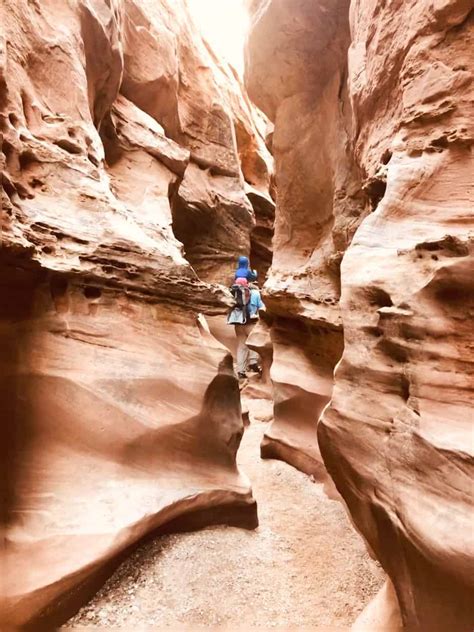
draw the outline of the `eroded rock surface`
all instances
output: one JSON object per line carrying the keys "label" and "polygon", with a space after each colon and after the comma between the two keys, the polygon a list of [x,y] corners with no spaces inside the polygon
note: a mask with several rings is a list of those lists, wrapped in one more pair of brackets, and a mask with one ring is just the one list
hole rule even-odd
{"label": "eroded rock surface", "polygon": [[184,2],[115,0],[69,3],[6,0],[1,4],[0,95],[2,214],[0,357],[2,412],[2,525],[6,546],[2,551],[1,627],[57,622],[92,591],[123,552],[146,534],[160,528],[176,528],[219,519],[250,527],[256,524],[255,504],[247,480],[238,471],[234,459],[243,429],[238,388],[228,353],[211,335],[199,314],[224,314],[227,304],[222,288],[209,282],[225,281],[238,253],[249,252],[257,213],[247,188],[268,199],[272,165],[260,123],[231,70],[219,64],[192,25]]}
{"label": "eroded rock surface", "polygon": [[[302,421],[286,423],[286,437],[278,413],[267,443],[286,442],[284,458],[303,467],[289,449],[294,445],[305,458],[310,434],[315,445],[315,426],[319,411],[308,397],[325,392],[307,378],[318,373],[321,362],[312,343],[311,329],[325,317],[340,333],[339,351],[345,350],[336,371],[331,403],[319,424],[319,443],[326,465],[348,507],[355,524],[392,580],[406,630],[471,630],[474,623],[472,604],[474,543],[472,495],[473,321],[474,274],[473,109],[472,72],[473,24],[472,1],[382,3],[364,0],[349,2],[272,1],[252,3],[254,25],[249,41],[246,79],[250,94],[275,123],[273,146],[276,162],[277,198],[274,263],[269,275],[267,304],[276,317],[275,336],[281,337],[279,323],[284,311],[294,316],[283,332],[285,350],[276,339],[273,369],[278,394],[285,365],[295,365],[296,384],[305,391],[304,414],[309,421],[309,431],[301,438]],[[289,333],[307,323],[300,342],[294,344]],[[390,626],[397,625],[392,606],[374,609],[390,613]]]}
{"label": "eroded rock surface", "polygon": [[325,461],[357,524],[393,581],[407,629],[470,630],[474,623],[472,600],[474,545],[472,493],[473,456],[472,427],[474,396],[474,206],[472,141],[474,134],[472,74],[474,21],[471,2],[405,3],[393,14],[388,7],[353,4],[349,83],[357,128],[354,150],[369,187],[376,186],[382,196],[373,213],[362,222],[343,261],[341,308],[345,340],[344,355],[335,375],[336,382],[332,402],[320,425],[319,435]]}
{"label": "eroded rock surface", "polygon": [[279,457],[320,478],[326,476],[316,437],[316,421],[331,395],[333,370],[342,353],[343,337],[338,301],[340,293],[340,261],[357,225],[368,210],[367,198],[361,191],[359,176],[349,145],[352,123],[346,86],[347,76],[347,51],[350,40],[347,1],[318,2],[277,0],[253,3],[253,21],[247,49],[246,83],[250,96],[275,123],[272,144],[276,165],[277,205],[273,261],[266,287],[265,301],[273,320],[271,335],[274,349],[271,376],[274,386],[275,420],[266,434],[262,448],[262,455]]}

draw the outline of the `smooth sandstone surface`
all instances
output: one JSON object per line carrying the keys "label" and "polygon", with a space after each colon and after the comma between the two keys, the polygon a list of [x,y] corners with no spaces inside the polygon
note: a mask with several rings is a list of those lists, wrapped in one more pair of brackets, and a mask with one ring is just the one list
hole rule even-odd
{"label": "smooth sandstone surface", "polygon": [[277,200],[273,246],[273,261],[265,287],[265,301],[273,321],[270,333],[273,345],[273,362],[270,368],[275,400],[274,421],[266,433],[262,447],[263,456],[281,458],[321,480],[327,476],[317,442],[316,425],[319,415],[331,398],[333,370],[343,351],[342,323],[338,303],[340,292],[340,261],[361,218],[368,213],[368,206],[350,148],[352,122],[347,87],[347,51],[350,39],[347,1],[321,2],[275,0],[253,3],[252,24],[246,51],[246,85],[250,96],[273,121],[272,148],[275,157]]}
{"label": "smooth sandstone surface", "polygon": [[[407,629],[470,630],[474,623],[474,611],[472,603],[474,546],[472,478],[473,473],[474,335],[474,206],[472,141],[474,137],[474,115],[472,79],[473,19],[472,2],[406,4],[395,16],[377,8],[372,18],[357,5],[353,8],[349,82],[358,129],[363,130],[355,139],[355,152],[370,184],[379,186],[382,197],[373,213],[361,224],[343,261],[341,307],[345,341],[344,354],[335,374],[334,397],[319,427],[320,441],[328,468],[347,503],[356,524],[390,576],[398,596],[404,625]],[[383,41],[391,40],[388,52]],[[355,491],[354,476],[359,482]]]}
{"label": "smooth sandstone surface", "polygon": [[[2,529],[0,622],[3,627],[52,625],[60,621],[91,594],[127,550],[148,533],[186,528],[217,520],[255,527],[255,504],[247,481],[234,461],[243,428],[239,395],[226,346],[233,349],[229,329],[221,327],[227,299],[219,283],[228,284],[237,253],[249,252],[262,278],[270,267],[265,299],[269,313],[248,342],[264,356],[264,382],[246,386],[246,393],[275,399],[275,419],[262,444],[262,455],[282,458],[322,481],[330,472],[357,528],[391,580],[355,626],[400,627],[410,630],[472,630],[473,624],[472,444],[474,273],[472,0],[377,2],[370,0],[249,0],[253,24],[248,43],[246,82],[251,97],[273,121],[273,128],[252,108],[231,68],[224,66],[196,33],[183,0],[82,0],[75,2],[4,0],[0,8],[0,100],[2,228],[0,325]],[[268,148],[276,155],[276,175]]]}
{"label": "smooth sandstone surface", "polygon": [[82,0],[77,2],[5,0],[0,7],[0,95],[2,220],[0,338],[2,481],[0,627],[47,626],[61,622],[96,589],[124,553],[146,534],[220,521],[255,527],[257,510],[247,479],[236,467],[235,456],[243,430],[238,386],[228,351],[211,335],[203,314],[222,318],[229,302],[218,281],[227,285],[237,255],[252,248],[252,231],[259,223],[259,207],[252,197],[266,200],[265,213],[271,213],[272,160],[265,144],[263,118],[250,104],[232,70],[220,64],[193,26],[183,1]]}
{"label": "smooth sandstone surface", "polygon": [[[284,312],[295,315],[283,333],[288,349],[274,350],[275,393],[281,389],[280,378],[294,364],[302,386],[319,370],[321,360],[310,351],[312,325],[320,321],[321,308],[313,306],[324,292],[334,300],[332,321],[341,333],[334,389],[318,425],[319,449],[356,526],[392,580],[405,630],[470,630],[474,626],[472,573],[474,554],[472,485],[473,461],[472,411],[474,402],[473,355],[474,278],[473,101],[472,73],[473,22],[472,1],[379,3],[370,1],[322,2],[271,0],[252,3],[253,27],[248,43],[246,81],[251,96],[275,123],[273,138],[278,192],[275,231],[275,256],[268,283],[270,310],[278,320]],[[267,442],[285,442],[284,458],[300,467],[308,445],[308,432],[302,437],[303,423],[292,415],[284,430],[277,411]],[[335,167],[326,151],[336,152],[339,141],[344,147],[356,196],[332,195],[346,170],[339,150]],[[396,628],[398,619],[384,594],[360,624],[375,620]],[[324,257],[330,247],[315,239],[317,234],[330,236],[329,244],[338,248],[339,288]],[[303,406],[314,436],[319,412],[309,400]],[[307,321],[303,343],[293,344],[289,333]],[[323,390],[313,382],[304,392],[323,395]],[[327,100],[339,68],[341,80]],[[346,134],[333,124],[342,117]],[[331,229],[316,228],[326,217]],[[312,284],[312,291],[302,296],[301,288]]]}

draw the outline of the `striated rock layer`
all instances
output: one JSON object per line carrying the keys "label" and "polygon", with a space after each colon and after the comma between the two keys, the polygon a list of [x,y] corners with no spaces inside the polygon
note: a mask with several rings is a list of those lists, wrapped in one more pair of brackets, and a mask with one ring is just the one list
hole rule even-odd
{"label": "striated rock layer", "polygon": [[369,184],[378,188],[382,197],[374,212],[361,224],[343,261],[341,306],[345,343],[344,354],[336,372],[333,400],[319,427],[320,442],[327,465],[357,524],[393,581],[406,629],[469,630],[474,626],[473,589],[474,536],[472,507],[474,371],[474,204],[472,141],[474,137],[473,72],[474,19],[471,2],[404,3],[394,15],[387,7],[366,7],[364,3],[353,3],[349,82],[357,130],[354,151]]}
{"label": "striated rock layer", "polygon": [[2,538],[6,545],[1,552],[0,627],[57,624],[83,600],[131,545],[155,529],[185,528],[218,519],[249,527],[256,526],[255,504],[247,481],[236,468],[235,456],[243,429],[238,386],[227,350],[212,337],[201,314],[224,314],[227,306],[223,289],[208,282],[226,282],[239,252],[250,252],[261,197],[270,213],[271,161],[258,120],[230,68],[219,65],[189,19],[184,1],[82,0],[76,3],[5,0],[0,8],[0,103],[2,194],[2,249],[0,255],[0,361],[2,412]]}
{"label": "striated rock layer", "polygon": [[275,123],[272,144],[276,167],[277,202],[273,261],[266,287],[265,301],[273,320],[271,335],[274,349],[271,376],[274,385],[275,419],[265,437],[262,447],[262,456],[282,458],[319,479],[326,476],[316,437],[316,421],[331,397],[333,369],[342,354],[343,338],[338,301],[340,294],[340,261],[357,225],[369,208],[349,146],[352,124],[347,89],[347,50],[350,41],[347,0],[312,2],[306,0],[253,2],[252,29],[249,36],[246,64],[246,83],[250,96]]}
{"label": "striated rock layer", "polygon": [[[334,321],[342,338],[332,398],[319,423],[318,438],[325,463],[356,525],[392,580],[405,630],[471,630],[474,624],[472,600],[474,545],[472,490],[473,459],[472,412],[474,401],[473,355],[474,275],[474,207],[472,142],[474,116],[472,78],[473,22],[472,1],[459,0],[387,3],[358,0],[343,2],[271,0],[252,3],[254,25],[249,41],[246,79],[251,96],[275,122],[274,143],[278,196],[276,213],[274,266],[270,272],[268,305],[279,319],[284,309],[294,315],[283,334],[288,350],[275,347],[273,372],[278,393],[284,364],[295,366],[296,385],[307,393],[322,394],[324,389],[304,386],[321,365],[309,332],[320,319],[315,306],[323,295],[334,298]],[[284,457],[302,467],[289,448],[307,456],[309,430],[303,438],[301,416],[311,420],[312,443],[319,411],[308,398],[302,415],[286,424],[286,437],[279,431],[283,424],[277,419],[267,441],[285,443]],[[387,629],[393,629],[397,620],[387,592],[367,617],[379,624],[384,610]],[[342,252],[349,245],[340,270],[341,299],[337,307],[338,287],[327,257],[330,244]],[[354,195],[337,194],[346,154]],[[292,343],[289,331],[309,319],[299,344]],[[305,120],[301,104],[308,94],[310,103]]]}

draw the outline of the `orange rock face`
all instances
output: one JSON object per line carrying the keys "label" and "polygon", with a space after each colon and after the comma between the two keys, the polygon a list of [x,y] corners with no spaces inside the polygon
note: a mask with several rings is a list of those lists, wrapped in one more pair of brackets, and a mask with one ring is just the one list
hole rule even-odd
{"label": "orange rock face", "polygon": [[160,529],[185,528],[208,521],[223,520],[250,527],[256,525],[256,511],[248,481],[236,468],[235,456],[243,429],[238,386],[227,350],[213,339],[199,314],[225,314],[227,298],[215,281],[227,283],[237,254],[250,251],[253,229],[258,223],[247,188],[267,199],[272,167],[259,122],[231,70],[218,64],[191,22],[184,3],[122,0],[69,3],[6,0],[1,6],[0,87],[2,230],[0,277],[3,298],[0,309],[2,432],[2,526],[0,627],[59,623],[104,578],[123,553],[146,534]]}
{"label": "orange rock face", "polygon": [[291,3],[281,0],[273,2],[254,3],[253,23],[248,43],[246,81],[250,96],[275,123],[272,144],[276,167],[277,201],[273,261],[266,287],[265,301],[274,320],[271,330],[273,353],[271,376],[274,386],[275,420],[266,434],[262,449],[263,456],[282,458],[320,479],[326,476],[316,437],[316,421],[331,395],[333,370],[342,353],[343,337],[338,301],[340,294],[340,261],[357,225],[368,209],[349,145],[352,126],[349,100],[346,88],[347,50],[349,43],[348,2],[311,2],[300,0]]}
{"label": "orange rock face", "polygon": [[[320,374],[325,344],[313,344],[312,328],[322,320],[318,313],[320,297],[334,298],[332,322],[341,335],[334,391],[318,427],[319,445],[327,467],[358,528],[392,580],[406,630],[471,630],[474,624],[472,605],[474,542],[472,523],[472,412],[474,401],[473,357],[474,269],[473,244],[474,208],[472,144],[474,115],[472,81],[473,18],[471,1],[381,3],[364,0],[349,2],[273,1],[254,4],[254,26],[249,42],[246,79],[251,96],[275,122],[274,145],[278,194],[276,215],[274,264],[270,273],[268,305],[276,316],[273,335],[289,348],[275,346],[273,372],[278,394],[287,365],[294,367],[294,383],[308,399],[298,420],[290,413],[283,435],[283,419],[276,420],[268,441],[285,443],[284,457],[302,467],[289,448],[308,456],[309,430],[302,437],[303,417],[309,421],[315,456],[315,426],[320,411],[309,397],[325,394],[319,383],[308,385],[309,376]],[[329,261],[333,246],[345,254],[340,269],[341,298]],[[308,320],[297,344],[290,334]],[[296,316],[281,328],[283,311]],[[344,173],[350,173],[345,189],[338,188]]]}
{"label": "orange rock face", "polygon": [[474,207],[472,143],[474,117],[472,79],[473,19],[470,2],[448,2],[438,5],[423,2],[405,6],[393,16],[385,9],[354,7],[349,81],[357,127],[354,150],[370,189],[379,189],[381,198],[373,213],[362,222],[343,261],[341,306],[345,343],[344,354],[338,367],[332,402],[318,431],[326,463],[357,524],[392,579],[400,603],[404,624],[408,629],[469,630],[474,624],[472,603],[474,542],[472,522],[472,427],[474,396],[474,339],[472,321],[474,314]]}

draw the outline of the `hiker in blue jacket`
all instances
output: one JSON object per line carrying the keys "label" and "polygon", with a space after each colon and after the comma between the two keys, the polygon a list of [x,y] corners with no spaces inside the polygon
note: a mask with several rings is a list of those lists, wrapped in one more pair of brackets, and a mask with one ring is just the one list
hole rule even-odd
{"label": "hiker in blue jacket", "polygon": [[235,273],[235,279],[242,278],[246,278],[249,283],[257,280],[257,271],[249,269],[249,261],[248,257],[244,256],[240,256],[238,260],[238,267]]}
{"label": "hiker in blue jacket", "polygon": [[261,373],[258,353],[248,348],[246,344],[247,339],[259,318],[259,310],[265,309],[258,287],[255,283],[257,276],[257,272],[250,269],[248,256],[240,256],[238,260],[238,266],[234,276],[234,297],[236,297],[236,304],[228,316],[227,322],[234,325],[237,339],[237,355],[236,360],[239,379],[245,379],[247,371]]}
{"label": "hiker in blue jacket", "polygon": [[245,324],[235,324],[235,330],[237,341],[237,370],[239,379],[245,379],[247,375],[247,371],[261,374],[261,369],[259,365],[259,354],[255,351],[249,348],[246,343],[248,338],[259,319],[259,310],[265,310],[265,306],[261,298],[260,290],[256,284],[250,284],[250,299],[248,305],[248,318]]}

